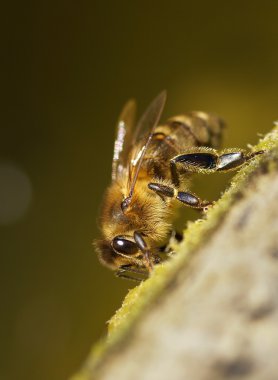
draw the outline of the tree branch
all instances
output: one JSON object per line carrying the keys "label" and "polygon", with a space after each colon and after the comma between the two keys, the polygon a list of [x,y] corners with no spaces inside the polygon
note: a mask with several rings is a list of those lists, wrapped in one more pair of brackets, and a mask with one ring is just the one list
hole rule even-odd
{"label": "tree branch", "polygon": [[72,379],[130,380],[197,379],[276,379],[278,371],[278,222],[278,127],[276,126],[253,150],[266,150],[265,155],[259,156],[236,175],[230,187],[208,213],[205,220],[190,223],[185,233],[185,239],[176,249],[177,253],[173,259],[157,268],[152,277],[129,292],[121,308],[110,321],[108,338],[94,349],[80,373]]}

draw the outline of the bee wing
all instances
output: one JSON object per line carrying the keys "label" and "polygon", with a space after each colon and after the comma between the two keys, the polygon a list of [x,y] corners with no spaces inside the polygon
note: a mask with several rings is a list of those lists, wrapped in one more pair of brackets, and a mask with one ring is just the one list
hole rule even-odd
{"label": "bee wing", "polygon": [[166,91],[163,91],[154,99],[142,116],[139,121],[136,127],[132,140],[132,145],[133,149],[132,154],[130,159],[129,168],[128,188],[129,192],[128,198],[131,199],[138,176],[143,160],[149,145],[152,139],[154,129],[159,121],[162,112],[165,104],[166,98]]}
{"label": "bee wing", "polygon": [[116,180],[123,171],[123,169],[127,166],[128,158],[131,149],[133,137],[133,131],[135,122],[136,110],[136,104],[135,100],[131,99],[124,105],[117,124],[116,131],[116,137],[114,145],[114,151],[112,165],[112,180]]}

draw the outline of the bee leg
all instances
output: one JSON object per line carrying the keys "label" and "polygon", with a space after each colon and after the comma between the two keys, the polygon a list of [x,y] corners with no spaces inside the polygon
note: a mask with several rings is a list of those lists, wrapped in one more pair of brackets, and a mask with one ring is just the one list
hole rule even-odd
{"label": "bee leg", "polygon": [[203,201],[197,196],[194,194],[190,192],[186,192],[180,191],[177,194],[176,199],[180,200],[179,201],[187,206],[200,210],[205,211],[209,206],[213,205],[213,202]]}
{"label": "bee leg", "polygon": [[211,203],[213,202],[202,201],[199,197],[194,194],[190,192],[177,191],[174,187],[163,185],[159,183],[148,183],[148,188],[156,192],[159,196],[174,197],[178,200],[184,204],[188,206],[196,209],[203,210],[207,207],[213,204]]}
{"label": "bee leg", "polygon": [[265,152],[261,151],[251,153],[247,153],[242,150],[225,150],[219,154],[215,149],[205,148],[197,148],[197,149],[188,153],[178,155],[170,160],[170,167],[173,184],[178,188],[180,184],[179,171],[195,173],[209,173],[217,171],[225,171],[237,169],[239,167],[256,156]]}
{"label": "bee leg", "polygon": [[144,256],[146,264],[146,266],[150,273],[153,269],[153,263],[151,259],[151,254],[150,250],[147,245],[142,235],[139,231],[135,231],[134,234],[134,239],[139,249],[140,249]]}
{"label": "bee leg", "polygon": [[139,283],[148,278],[148,273],[146,270],[133,267],[129,265],[124,265],[120,267],[117,272],[115,272],[116,277],[124,278],[125,279],[134,281],[139,282]]}
{"label": "bee leg", "polygon": [[159,196],[174,197],[175,193],[175,189],[172,187],[158,183],[149,183],[148,186],[149,189],[157,193]]}
{"label": "bee leg", "polygon": [[174,239],[175,241],[180,242],[183,240],[184,236],[182,232],[179,232],[174,229],[173,229],[171,233],[171,235],[170,239]]}
{"label": "bee leg", "polygon": [[264,151],[259,151],[251,153],[247,153],[240,151],[238,152],[228,152],[223,154],[219,156],[217,166],[217,171],[224,171],[236,169],[242,165],[246,162],[252,159],[256,156],[264,153]]}
{"label": "bee leg", "polygon": [[180,182],[179,175],[177,167],[176,158],[180,156],[177,156],[170,160],[170,169],[172,181],[173,185],[178,188],[180,186]]}
{"label": "bee leg", "polygon": [[172,247],[174,246],[182,241],[184,236],[182,233],[178,232],[174,229],[173,229],[170,234],[168,242],[162,246],[159,247],[159,254],[162,255],[162,259],[165,260],[165,256],[168,257],[172,256],[175,252],[175,249]]}
{"label": "bee leg", "polygon": [[142,279],[137,277],[132,274],[133,275],[129,274],[126,274],[125,271],[118,270],[120,271],[115,272],[115,276],[123,279],[128,280],[134,281],[138,283],[140,283],[144,280]]}

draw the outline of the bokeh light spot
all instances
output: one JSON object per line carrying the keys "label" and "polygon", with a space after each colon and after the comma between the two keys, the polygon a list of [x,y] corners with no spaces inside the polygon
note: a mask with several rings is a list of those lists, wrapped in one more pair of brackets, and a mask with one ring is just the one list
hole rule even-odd
{"label": "bokeh light spot", "polygon": [[32,188],[31,183],[27,175],[18,167],[11,163],[4,162],[0,162],[0,225],[8,225],[16,222],[22,218],[25,214],[31,201],[32,195]]}

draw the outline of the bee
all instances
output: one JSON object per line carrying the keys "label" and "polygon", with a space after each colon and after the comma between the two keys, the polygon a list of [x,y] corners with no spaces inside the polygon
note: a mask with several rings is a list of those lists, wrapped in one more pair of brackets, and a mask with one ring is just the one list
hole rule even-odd
{"label": "bee", "polygon": [[166,91],[162,91],[152,102],[136,125],[135,122],[136,105],[134,100],[127,101],[118,120],[112,165],[112,181],[105,194],[101,211],[100,224],[102,238],[96,242],[97,252],[101,263],[115,271],[118,276],[130,278],[130,273],[134,276],[142,274],[147,275],[151,272],[155,264],[160,263],[159,247],[167,243],[171,234],[173,223],[177,214],[177,209],[181,206],[186,206],[200,210],[204,210],[212,204],[201,199],[197,195],[190,191],[190,182],[192,175],[199,173],[204,174],[234,170],[251,160],[263,151],[251,153],[241,149],[228,149],[221,151],[216,151],[221,141],[224,122],[218,116],[197,111],[169,118],[164,124],[158,124],[166,101]]}

